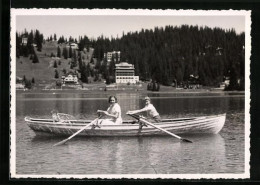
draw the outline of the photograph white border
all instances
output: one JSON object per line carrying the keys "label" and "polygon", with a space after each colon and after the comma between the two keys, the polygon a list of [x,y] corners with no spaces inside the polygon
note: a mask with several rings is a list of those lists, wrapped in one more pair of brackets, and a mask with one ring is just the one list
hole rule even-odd
{"label": "photograph white border", "polygon": [[[11,118],[10,129],[10,177],[15,179],[22,178],[59,178],[57,179],[66,178],[64,179],[72,178],[79,179],[86,178],[90,179],[94,178],[111,179],[126,178],[141,179],[145,178],[152,179],[160,178],[165,179],[198,179],[202,178],[207,179],[246,179],[250,178],[250,111],[250,67],[251,45],[251,11],[241,10],[199,10],[158,10],[136,9],[129,9],[127,10],[117,9],[44,9],[15,9],[11,8],[11,38],[10,43],[11,47],[10,66],[11,70],[10,77],[11,99],[10,114]],[[245,165],[245,173],[237,174],[164,174],[123,174],[117,175],[113,174],[79,175],[32,175],[22,175],[16,173],[16,86],[15,88],[16,80],[16,35],[16,16],[21,15],[116,15],[129,16],[133,15],[152,16],[163,16],[167,15],[172,16],[186,16],[190,15],[195,16],[245,16],[245,91]]]}

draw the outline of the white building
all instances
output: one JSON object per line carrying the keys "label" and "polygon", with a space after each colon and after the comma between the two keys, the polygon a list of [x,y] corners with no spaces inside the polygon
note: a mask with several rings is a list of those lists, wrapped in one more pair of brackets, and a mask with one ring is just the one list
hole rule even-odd
{"label": "white building", "polygon": [[17,85],[16,83],[16,89],[25,89],[25,86],[22,84],[18,83]]}
{"label": "white building", "polygon": [[78,77],[75,75],[73,75],[69,74],[71,75],[66,76],[68,77],[62,76],[63,83],[69,83],[78,84]]}
{"label": "white building", "polygon": [[23,38],[22,36],[22,45],[27,45],[28,39],[28,38],[24,36]]}
{"label": "white building", "polygon": [[135,83],[139,82],[139,76],[135,76],[134,67],[134,65],[126,63],[127,62],[122,62],[118,64],[115,64],[115,75],[116,83]]}
{"label": "white building", "polygon": [[78,49],[78,44],[76,43],[70,43],[66,46],[69,48],[70,47],[73,49]]}
{"label": "white building", "polygon": [[114,51],[110,52],[104,53],[104,58],[106,58],[108,62],[112,61],[112,58],[114,58],[114,61],[120,61],[120,53],[122,52],[118,51]]}

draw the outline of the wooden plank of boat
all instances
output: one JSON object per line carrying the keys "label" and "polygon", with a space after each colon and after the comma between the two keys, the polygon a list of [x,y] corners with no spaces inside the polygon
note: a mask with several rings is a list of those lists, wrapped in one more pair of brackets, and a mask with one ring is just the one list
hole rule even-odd
{"label": "wooden plank of boat", "polygon": [[[226,114],[222,114],[220,115],[189,118],[179,119],[165,119],[161,122],[155,124],[158,126],[170,132],[177,134],[195,134],[199,133],[202,134],[215,134],[219,132],[223,127],[225,122]],[[166,135],[166,134],[151,126],[143,127],[141,132],[138,124],[132,124],[134,120],[126,120],[120,125],[100,125],[100,128],[96,127],[97,128],[90,127],[83,130],[78,136],[137,136],[144,135],[142,136],[161,135]],[[30,128],[38,134],[43,133],[48,133],[54,135],[71,135],[81,129],[81,128],[92,121],[89,120],[72,120],[60,122],[55,122],[51,119],[44,119],[32,118],[26,117],[25,120]]]}

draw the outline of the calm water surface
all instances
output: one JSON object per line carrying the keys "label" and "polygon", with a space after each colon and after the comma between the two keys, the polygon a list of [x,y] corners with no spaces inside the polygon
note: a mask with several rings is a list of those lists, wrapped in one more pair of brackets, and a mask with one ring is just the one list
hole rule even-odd
{"label": "calm water surface", "polygon": [[[91,174],[203,174],[230,173],[244,173],[245,152],[244,139],[245,128],[244,107],[245,100],[243,95],[235,94],[187,94],[150,94],[152,102],[163,118],[173,118],[195,116],[210,115],[227,113],[227,118],[224,127],[219,134],[215,135],[185,136],[185,138],[192,140],[193,144],[180,142],[176,139],[170,136],[158,137],[102,137],[74,138],[66,144],[58,147],[51,147],[56,143],[66,138],[62,137],[44,137],[36,136],[34,132],[27,126],[24,120],[25,116],[44,118],[49,118],[51,110],[56,109],[60,112],[74,115],[77,119],[95,119],[97,109],[106,109],[108,106],[107,99],[110,94],[77,94],[39,93],[35,94],[17,93],[16,104],[16,174],[42,174],[46,175],[61,174],[80,174],[84,175]],[[129,110],[138,109],[144,106],[142,99],[145,95],[134,93],[117,93],[116,95],[121,106],[123,119],[132,119],[124,114]]]}

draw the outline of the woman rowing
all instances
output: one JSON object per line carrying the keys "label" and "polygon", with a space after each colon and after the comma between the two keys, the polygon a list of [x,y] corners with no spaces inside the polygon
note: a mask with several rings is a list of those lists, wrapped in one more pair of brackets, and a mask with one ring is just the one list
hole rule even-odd
{"label": "woman rowing", "polygon": [[108,119],[103,119],[99,121],[99,124],[122,124],[121,109],[120,105],[117,102],[117,98],[114,96],[110,96],[108,99],[108,101],[110,105],[107,110],[108,111],[99,110],[96,112],[101,113],[101,115],[109,117]]}
{"label": "woman rowing", "polygon": [[138,110],[128,111],[127,114],[135,114],[143,112],[147,112],[147,115],[152,118],[155,122],[161,122],[161,118],[159,114],[151,102],[150,98],[147,96],[144,98],[145,102],[145,107],[142,109]]}

